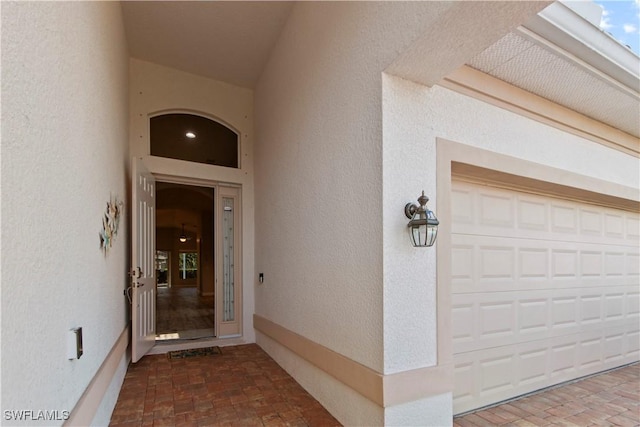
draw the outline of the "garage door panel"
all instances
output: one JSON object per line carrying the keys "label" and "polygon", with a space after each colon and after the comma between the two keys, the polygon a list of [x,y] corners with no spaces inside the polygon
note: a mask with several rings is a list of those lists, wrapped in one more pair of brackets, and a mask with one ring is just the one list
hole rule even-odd
{"label": "garage door panel", "polygon": [[520,380],[520,384],[531,387],[544,382],[547,375],[547,368],[549,356],[549,352],[547,348],[541,349],[537,348],[530,351],[522,351],[520,354],[520,363],[522,366],[526,366],[526,369],[521,368]]}
{"label": "garage door panel", "polygon": [[452,311],[453,347],[454,353],[468,352],[498,346],[519,344],[529,341],[588,331],[594,331],[602,335],[602,330],[637,324],[639,316],[640,297],[635,286],[624,286],[587,289],[576,288],[556,290],[552,296],[548,290],[544,290],[452,295]]}
{"label": "garage door panel", "polygon": [[515,248],[504,246],[486,246],[479,246],[480,263],[479,274],[481,279],[503,279],[514,280],[515,276]]}
{"label": "garage door panel", "polygon": [[469,343],[473,342],[475,338],[475,334],[473,326],[475,316],[476,316],[473,303],[468,303],[466,304],[462,303],[454,304],[452,306],[452,338],[454,343]]}
{"label": "garage door panel", "polygon": [[574,201],[554,199],[544,196],[482,186],[466,182],[457,182],[451,196],[453,217],[452,233],[506,236],[551,240],[555,240],[559,236],[572,241],[605,243],[609,244],[626,243],[640,240],[640,214],[596,206]]}
{"label": "garage door panel", "polygon": [[549,327],[549,315],[548,298],[544,297],[532,298],[520,298],[518,308],[518,321],[520,332],[524,334],[541,333],[545,332]]}
{"label": "garage door panel", "polygon": [[627,294],[626,302],[627,312],[627,316],[631,319],[635,319],[637,320],[640,315],[640,293],[632,291]]}
{"label": "garage door panel", "polygon": [[510,372],[512,368],[516,363],[516,356],[512,354],[503,355],[496,357],[487,357],[480,360],[478,366],[480,374],[480,390],[484,393],[501,394],[509,390],[513,387],[512,380],[512,376]]}
{"label": "garage door panel", "polygon": [[590,369],[597,369],[602,365],[603,359],[603,348],[604,350],[603,341],[604,343],[603,337],[599,334],[592,334],[596,336],[583,338],[579,344],[580,346],[578,353],[578,358],[577,362],[580,370],[582,371]]}
{"label": "garage door panel", "polygon": [[471,361],[467,362],[459,362],[454,368],[454,388],[456,391],[456,395],[455,400],[465,407],[472,405],[475,398],[479,393],[476,389],[476,384],[480,383],[475,377],[477,370],[474,365],[475,361]]}
{"label": "garage door panel", "polygon": [[585,208],[580,210],[580,233],[586,236],[601,237],[603,233],[603,214],[595,209]]}
{"label": "garage door panel", "polygon": [[577,350],[578,345],[575,341],[571,340],[568,342],[552,346],[550,351],[551,357],[551,372],[550,376],[552,379],[560,377],[564,380],[566,378],[573,377],[576,370],[576,361],[578,353]]}
{"label": "garage door panel", "polygon": [[601,251],[593,250],[594,251],[587,250],[583,250],[580,254],[580,261],[581,271],[582,277],[600,277],[603,273],[603,254]]}
{"label": "garage door panel", "polygon": [[604,298],[602,293],[588,293],[581,296],[581,301],[580,320],[581,324],[589,326],[589,325],[599,323],[602,321],[603,305],[603,300]]}
{"label": "garage door panel", "polygon": [[625,294],[621,292],[619,293],[608,293],[605,297],[605,311],[604,313],[606,321],[610,321],[615,320],[622,319],[624,315]]}
{"label": "garage door panel", "polygon": [[451,201],[453,216],[453,223],[463,226],[466,224],[474,224],[476,219],[474,214],[477,210],[475,207],[475,193],[472,188],[459,188],[453,190],[451,194]]}
{"label": "garage door panel", "polygon": [[556,278],[578,278],[578,251],[569,249],[552,249],[551,277]]}
{"label": "garage door panel", "polygon": [[605,235],[609,237],[620,239],[624,238],[624,224],[625,218],[623,214],[616,214],[609,212],[605,214],[604,227]]}
{"label": "garage door panel", "polygon": [[519,248],[518,253],[519,278],[524,280],[547,279],[549,272],[549,252],[547,248]]}
{"label": "garage door panel", "polygon": [[635,331],[627,333],[627,353],[631,355],[638,354],[640,351],[640,331],[636,330]]}
{"label": "garage door panel", "polygon": [[578,219],[579,211],[576,206],[552,203],[550,206],[551,216],[551,232],[566,234],[564,233],[572,234],[578,234]]}
{"label": "garage door panel", "polygon": [[[456,392],[454,396],[454,413],[459,413],[514,397],[576,378],[608,369],[637,360],[637,355],[632,352],[615,353],[630,339],[616,330],[607,341],[596,333],[588,332],[528,342],[516,345],[492,348],[477,352],[464,353],[456,357],[454,372]],[[606,343],[612,343],[614,348],[608,351]]]}
{"label": "garage door panel", "polygon": [[632,214],[626,214],[626,239],[633,241],[640,241],[640,218]]}
{"label": "garage door panel", "polygon": [[612,286],[639,283],[638,262],[640,258],[636,249],[619,245],[605,246],[594,244],[581,244],[577,250],[573,242],[552,242],[536,240],[464,235],[452,235],[452,293],[505,291],[515,289],[542,289],[598,286],[607,285]]}
{"label": "garage door panel", "polygon": [[627,275],[633,278],[633,280],[637,282],[638,278],[640,275],[640,256],[638,253],[628,252],[626,255],[626,267]]}
{"label": "garage door panel", "polygon": [[519,228],[526,230],[532,230],[537,232],[549,230],[548,211],[547,204],[539,200],[534,200],[520,199],[517,203],[517,215]]}
{"label": "garage door panel", "polygon": [[578,315],[578,307],[579,295],[571,295],[560,297],[555,297],[551,298],[551,324],[553,329],[561,329],[565,330],[568,328],[577,328],[579,322]]}
{"label": "garage door panel", "polygon": [[509,195],[504,195],[493,192],[489,193],[480,193],[478,198],[480,206],[479,214],[479,224],[485,226],[503,228],[510,230],[515,228],[516,223],[515,218],[515,211],[514,207],[515,199]]}
{"label": "garage door panel", "polygon": [[454,413],[459,413],[572,379],[635,361],[640,358],[640,257],[638,248],[640,215],[633,213],[573,201],[455,181],[452,198],[453,217],[452,232],[451,292],[455,388],[454,395]]}
{"label": "garage door panel", "polygon": [[480,303],[478,307],[478,331],[479,339],[493,340],[492,339],[506,340],[514,339],[517,327],[514,318],[516,313],[514,301],[509,300],[499,300],[490,302]]}

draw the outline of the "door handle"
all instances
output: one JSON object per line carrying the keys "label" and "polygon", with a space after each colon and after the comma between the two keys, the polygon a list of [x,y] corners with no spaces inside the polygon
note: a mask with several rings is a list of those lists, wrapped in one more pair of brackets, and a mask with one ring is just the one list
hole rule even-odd
{"label": "door handle", "polygon": [[133,278],[139,278],[143,276],[143,273],[140,267],[139,266],[135,269],[131,270],[128,274]]}

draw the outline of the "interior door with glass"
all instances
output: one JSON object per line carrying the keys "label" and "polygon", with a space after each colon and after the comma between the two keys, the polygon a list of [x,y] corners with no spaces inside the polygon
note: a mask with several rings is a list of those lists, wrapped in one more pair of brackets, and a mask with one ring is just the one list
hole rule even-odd
{"label": "interior door with glass", "polygon": [[216,289],[215,293],[216,317],[216,336],[220,338],[237,336],[241,336],[242,326],[242,289],[241,266],[241,235],[240,188],[219,186],[216,197]]}

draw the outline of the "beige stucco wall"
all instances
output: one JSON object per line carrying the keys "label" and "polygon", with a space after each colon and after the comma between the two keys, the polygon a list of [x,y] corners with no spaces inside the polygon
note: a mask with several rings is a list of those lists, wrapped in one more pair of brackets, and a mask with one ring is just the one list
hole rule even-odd
{"label": "beige stucco wall", "polygon": [[[127,129],[128,125],[127,73],[128,61],[120,4],[111,2],[55,3],[16,2],[2,4],[2,236],[2,410],[72,410],[127,325],[128,303],[122,292],[127,285],[127,210],[121,219],[120,230],[107,257],[100,251],[98,238],[107,201],[114,195],[126,202],[128,187],[127,171],[128,157]],[[123,358],[116,371],[94,421],[96,425],[107,424],[126,368]],[[66,348],[68,329],[79,326],[83,328],[84,355],[78,360],[68,361]],[[46,425],[59,425],[63,420],[50,420]]]}
{"label": "beige stucco wall", "polygon": [[[256,313],[261,316],[378,372],[384,370],[382,203],[382,109],[381,72],[403,48],[409,44],[434,13],[423,4],[356,3],[303,3],[296,4],[256,88],[255,99],[256,123],[256,273],[264,272],[265,281],[256,287]],[[258,343],[264,348],[343,423],[355,425],[380,425],[384,418],[384,410],[361,396],[348,387],[334,385],[336,381],[258,333]]]}
{"label": "beige stucco wall", "polygon": [[[437,212],[436,139],[443,138],[618,183],[637,183],[637,164],[629,156],[532,120],[436,86],[431,88],[382,73],[402,47],[393,30],[376,34],[363,23],[388,23],[408,9],[356,4],[296,4],[256,89],[256,272],[265,272],[265,283],[256,288],[256,314],[386,376],[437,365],[438,335],[436,292],[436,249],[416,250],[409,245],[403,208],[407,202],[414,202],[423,189],[432,198],[429,206]],[[384,422],[391,425],[442,425],[451,422],[450,394],[436,392],[423,398],[393,406],[362,405],[353,410],[354,390],[330,385],[334,380],[259,333],[256,340],[345,424]],[[429,23],[414,9],[413,19],[401,19],[403,32],[411,32],[411,22]],[[602,168],[602,161],[617,167]]]}
{"label": "beige stucco wall", "polygon": [[[301,3],[295,5],[255,91],[256,131],[256,271],[265,273],[265,282],[256,288],[256,314],[383,375],[433,365],[436,360],[435,287],[435,252],[414,253],[408,244],[402,210],[406,202],[415,200],[421,191],[435,188],[435,177],[411,178],[398,194],[387,193],[387,138],[394,143],[410,145],[406,154],[400,144],[392,160],[393,168],[422,171],[435,164],[434,148],[418,146],[420,161],[414,159],[413,137],[407,140],[401,116],[398,131],[400,142],[387,128],[387,92],[383,91],[383,71],[432,25],[437,29],[454,20],[453,3],[437,2],[392,3]],[[343,423],[356,425],[392,422],[438,425],[450,423],[451,409],[441,405],[450,395],[421,400],[393,409],[358,402],[361,397],[348,387],[334,385],[334,378],[317,370],[260,333],[256,340]],[[434,75],[445,72],[440,63],[452,64],[426,55],[420,63],[434,68]],[[430,128],[426,117],[410,126]],[[437,54],[436,46],[427,46],[421,55]],[[393,264],[399,259],[405,271]],[[398,241],[388,238],[398,232]],[[396,227],[396,221],[403,221],[402,227]],[[427,36],[421,46],[429,45]]]}

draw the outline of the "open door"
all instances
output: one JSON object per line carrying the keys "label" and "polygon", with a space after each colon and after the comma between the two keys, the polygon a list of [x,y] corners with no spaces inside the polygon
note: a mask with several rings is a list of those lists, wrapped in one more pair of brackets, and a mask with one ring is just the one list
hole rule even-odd
{"label": "open door", "polygon": [[155,344],[156,322],[155,245],[155,179],[142,163],[141,159],[134,158],[132,162],[132,262],[131,266],[132,292],[132,359],[134,363],[141,359]]}
{"label": "open door", "polygon": [[216,212],[215,216],[216,238],[216,269],[215,312],[216,320],[215,324],[216,336],[220,338],[240,336],[242,329],[242,289],[241,266],[241,235],[240,188],[219,186],[216,197]]}

